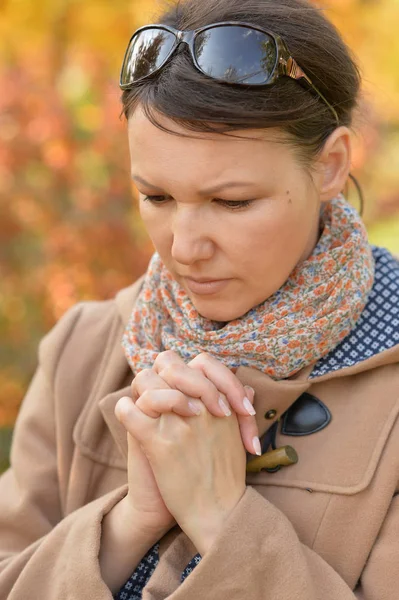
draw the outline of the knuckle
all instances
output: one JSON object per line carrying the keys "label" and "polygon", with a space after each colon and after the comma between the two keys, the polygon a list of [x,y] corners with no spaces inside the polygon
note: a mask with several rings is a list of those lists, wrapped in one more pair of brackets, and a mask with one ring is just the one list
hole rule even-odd
{"label": "knuckle", "polygon": [[147,368],[148,369],[143,369],[143,370],[136,374],[130,386],[134,397],[140,394],[140,390],[142,389],[145,384],[145,383],[152,371],[151,369]]}
{"label": "knuckle", "polygon": [[[143,413],[153,417],[160,416],[158,415],[165,411],[164,402],[162,402],[162,399],[158,397],[151,393],[151,390],[146,390],[137,400],[135,404]],[[166,407],[166,411],[168,410]]]}
{"label": "knuckle", "polygon": [[157,356],[154,363],[155,366],[160,366],[165,363],[165,361],[171,360],[175,360],[178,356],[175,351],[171,350],[166,350],[161,352],[157,355]]}
{"label": "knuckle", "polygon": [[173,363],[163,367],[159,374],[160,377],[170,379],[174,379],[179,375],[180,375],[182,370],[181,365],[174,363]]}
{"label": "knuckle", "polygon": [[138,385],[144,380],[148,377],[152,370],[149,368],[145,368],[137,373],[134,378],[132,383],[132,387],[134,385]]}
{"label": "knuckle", "polygon": [[204,351],[200,353],[191,361],[190,365],[191,364],[205,364],[210,362],[213,361],[213,357],[207,352]]}
{"label": "knuckle", "polygon": [[153,369],[151,368],[144,368],[139,374],[139,375],[141,378],[142,379],[148,379],[148,378],[153,376]]}
{"label": "knuckle", "polygon": [[166,357],[170,357],[172,358],[178,356],[176,352],[174,350],[170,349],[163,351],[159,354],[159,356]]}
{"label": "knuckle", "polygon": [[136,405],[139,407],[145,405],[147,405],[151,403],[151,391],[149,390],[145,390],[139,397],[136,402]]}
{"label": "knuckle", "polygon": [[144,412],[145,412],[146,405],[145,401],[142,400],[142,397],[140,397],[135,403],[138,408]]}
{"label": "knuckle", "polygon": [[146,407],[156,410],[169,412],[175,407],[182,404],[185,400],[185,395],[181,392],[177,390],[162,390],[158,389],[156,390],[145,390],[140,396],[136,403],[139,408]]}

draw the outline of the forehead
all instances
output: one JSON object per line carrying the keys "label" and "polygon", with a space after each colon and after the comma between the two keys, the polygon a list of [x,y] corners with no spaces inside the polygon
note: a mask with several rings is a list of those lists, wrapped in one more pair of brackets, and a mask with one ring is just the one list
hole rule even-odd
{"label": "forehead", "polygon": [[[238,168],[241,172],[258,173],[267,163],[269,172],[275,170],[281,161],[286,162],[289,151],[286,145],[281,144],[281,134],[274,130],[263,130],[255,129],[233,131],[239,138],[213,133],[193,132],[157,113],[156,117],[160,123],[178,134],[188,134],[193,137],[186,137],[163,131],[151,123],[139,107],[129,118],[128,127],[132,172],[137,173],[146,179],[151,181],[151,175],[178,173],[196,173],[199,178],[205,171],[208,178],[228,173],[235,174]],[[253,139],[243,139],[249,136]]]}

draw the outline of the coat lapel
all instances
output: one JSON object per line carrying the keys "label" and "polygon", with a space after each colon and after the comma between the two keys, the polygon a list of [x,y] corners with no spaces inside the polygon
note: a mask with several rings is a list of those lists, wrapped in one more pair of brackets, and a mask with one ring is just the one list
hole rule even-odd
{"label": "coat lapel", "polygon": [[[310,387],[311,383],[308,379],[308,376],[311,371],[312,367],[308,367],[300,372],[295,379],[289,379],[277,381],[272,379],[267,375],[255,369],[247,367],[239,367],[236,372],[238,379],[245,385],[249,385],[255,390],[254,405],[256,412],[256,420],[258,427],[260,438],[272,424],[280,419],[282,414]],[[271,412],[275,415],[271,418]]]}
{"label": "coat lapel", "polygon": [[130,385],[107,395],[99,402],[100,410],[111,434],[126,464],[127,462],[127,435],[125,427],[119,422],[115,415],[115,407],[119,399],[124,396],[131,396],[131,387]]}

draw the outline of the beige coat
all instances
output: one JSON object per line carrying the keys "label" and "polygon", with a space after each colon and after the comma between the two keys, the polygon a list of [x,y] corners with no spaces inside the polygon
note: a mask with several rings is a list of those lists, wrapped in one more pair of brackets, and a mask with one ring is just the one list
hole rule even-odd
{"label": "beige coat", "polygon": [[[274,422],[265,418],[266,411],[277,410],[276,420],[305,390],[315,395],[329,407],[333,421],[322,431],[295,439],[278,434],[277,445],[293,444],[299,455],[299,462],[274,474],[263,472],[247,476],[248,489],[228,519],[217,541],[181,586],[179,576],[196,551],[188,537],[176,526],[160,542],[160,562],[143,592],[143,600],[352,600],[397,600],[399,596],[399,404],[399,345],[359,364],[308,381],[309,368],[292,380],[275,382],[266,375],[246,367],[239,367],[237,376],[256,390],[255,402],[260,435]],[[126,493],[126,432],[113,414],[117,399],[129,392],[132,375],[120,343],[140,282],[119,293],[114,301],[80,303],[69,311],[39,345],[39,367],[24,401],[16,425],[11,457],[12,467],[0,479],[0,600],[107,600],[113,597],[101,578],[98,559],[102,518]]]}

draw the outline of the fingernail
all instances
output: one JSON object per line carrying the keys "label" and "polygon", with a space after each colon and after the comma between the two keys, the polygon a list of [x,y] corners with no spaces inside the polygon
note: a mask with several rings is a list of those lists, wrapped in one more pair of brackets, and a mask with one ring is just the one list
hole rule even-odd
{"label": "fingernail", "polygon": [[255,453],[259,456],[261,456],[261,447],[259,437],[255,436],[253,439],[253,446]]}
{"label": "fingernail", "polygon": [[227,416],[231,416],[232,413],[228,405],[225,401],[223,396],[221,395],[219,395],[219,397],[218,401],[219,405],[223,411],[226,417]]}
{"label": "fingernail", "polygon": [[248,413],[252,416],[256,414],[256,412],[250,401],[246,396],[243,401],[244,408],[246,409]]}
{"label": "fingernail", "polygon": [[192,413],[196,415],[200,415],[201,414],[201,410],[200,409],[194,402],[190,401],[189,400],[188,405]]}
{"label": "fingernail", "polygon": [[255,394],[255,391],[251,386],[245,385],[244,388],[248,392],[247,394],[250,400],[251,401],[253,402]]}

